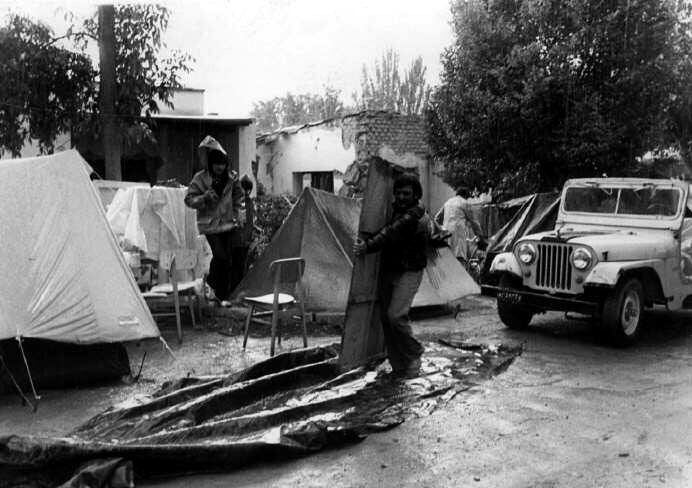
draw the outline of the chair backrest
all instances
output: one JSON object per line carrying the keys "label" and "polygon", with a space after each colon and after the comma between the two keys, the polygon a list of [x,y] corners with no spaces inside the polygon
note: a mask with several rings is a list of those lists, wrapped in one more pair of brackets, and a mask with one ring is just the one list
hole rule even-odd
{"label": "chair backrest", "polygon": [[289,258],[276,260],[271,262],[269,267],[270,275],[273,279],[273,282],[275,286],[281,283],[295,283],[299,282],[303,275],[305,268],[305,262],[304,258],[297,257],[293,258]]}
{"label": "chair backrest", "polygon": [[168,281],[172,271],[176,273],[177,281],[184,281],[188,278],[182,278],[180,272],[188,271],[192,271],[192,279],[195,279],[194,270],[197,263],[198,255],[195,250],[187,249],[178,249],[163,251],[159,254],[159,283],[163,283]]}

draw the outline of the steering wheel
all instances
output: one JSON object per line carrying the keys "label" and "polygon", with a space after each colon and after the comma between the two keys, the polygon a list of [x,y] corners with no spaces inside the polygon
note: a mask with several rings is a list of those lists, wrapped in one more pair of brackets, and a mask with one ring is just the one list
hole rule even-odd
{"label": "steering wheel", "polygon": [[667,205],[663,203],[654,203],[650,205],[646,208],[646,212],[650,214],[668,214],[669,210],[668,205]]}

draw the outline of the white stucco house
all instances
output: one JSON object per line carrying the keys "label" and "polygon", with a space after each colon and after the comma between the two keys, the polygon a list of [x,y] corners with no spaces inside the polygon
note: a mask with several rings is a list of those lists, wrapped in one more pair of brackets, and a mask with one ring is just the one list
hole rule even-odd
{"label": "white stucco house", "polygon": [[337,193],[343,193],[344,175],[350,174],[354,166],[372,156],[377,156],[397,165],[417,171],[424,189],[423,204],[434,212],[449,198],[454,195],[454,190],[437,176],[438,168],[434,167],[426,140],[424,121],[421,116],[409,116],[391,112],[368,110],[345,116],[297,126],[283,128],[257,137],[256,179],[263,185],[266,192],[273,194],[299,194],[306,185]]}

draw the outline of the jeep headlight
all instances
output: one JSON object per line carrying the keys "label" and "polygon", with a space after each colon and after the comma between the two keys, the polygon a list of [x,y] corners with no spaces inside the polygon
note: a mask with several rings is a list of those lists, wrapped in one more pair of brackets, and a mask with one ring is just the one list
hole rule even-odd
{"label": "jeep headlight", "polygon": [[529,265],[535,260],[536,256],[536,250],[533,244],[529,243],[524,243],[519,246],[517,254],[519,259],[522,264]]}
{"label": "jeep headlight", "polygon": [[588,249],[581,247],[575,249],[573,253],[571,258],[573,266],[578,270],[582,271],[588,268],[591,264],[593,260],[593,257],[591,253]]}

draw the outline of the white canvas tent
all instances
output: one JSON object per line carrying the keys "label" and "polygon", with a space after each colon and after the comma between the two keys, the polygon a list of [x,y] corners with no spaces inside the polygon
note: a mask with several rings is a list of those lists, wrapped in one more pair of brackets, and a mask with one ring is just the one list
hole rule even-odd
{"label": "white canvas tent", "polygon": [[161,336],[159,331],[139,291],[106,219],[99,197],[89,178],[90,168],[77,151],[68,151],[49,156],[0,161],[0,178],[2,182],[0,226],[0,340],[11,338],[35,338],[77,344],[113,343]]}

